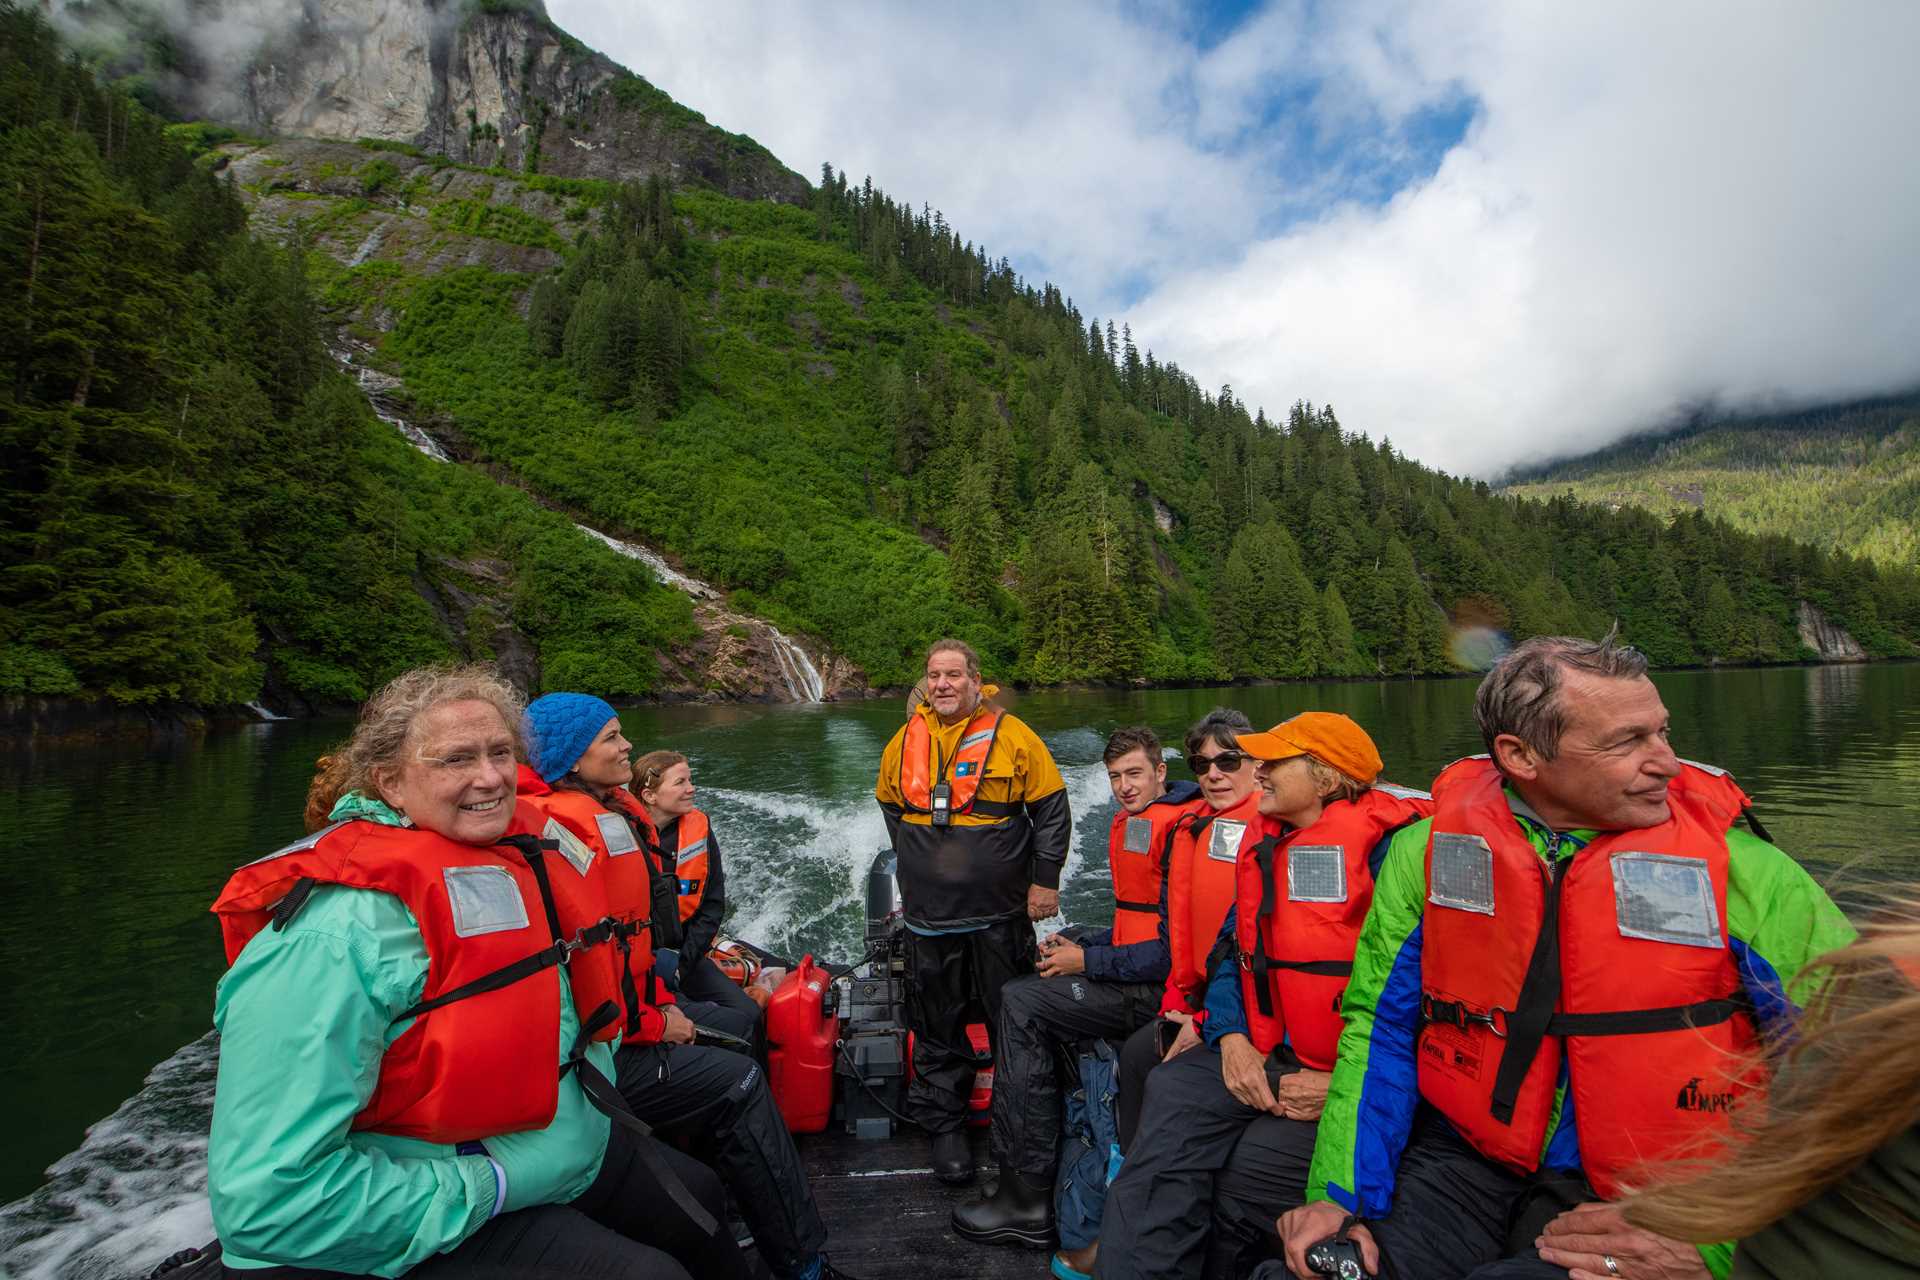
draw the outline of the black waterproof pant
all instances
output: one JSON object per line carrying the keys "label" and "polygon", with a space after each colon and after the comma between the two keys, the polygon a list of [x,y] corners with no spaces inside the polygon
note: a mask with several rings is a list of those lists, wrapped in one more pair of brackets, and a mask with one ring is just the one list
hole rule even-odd
{"label": "black waterproof pant", "polygon": [[1118,1056],[1118,1096],[1116,1100],[1116,1131],[1122,1154],[1129,1152],[1140,1123],[1149,1072],[1158,1066],[1179,1029],[1178,1025],[1156,1017],[1127,1037]]}
{"label": "black waterproof pant", "polygon": [[1040,1182],[1052,1181],[1056,1170],[1063,1113],[1062,1086],[1063,1050],[1082,1038],[1124,1038],[1155,1018],[1163,989],[1160,984],[1099,982],[1083,974],[1057,977],[1028,974],[1008,981],[1003,988],[995,1045],[991,1146],[995,1158]]}
{"label": "black waterproof pant", "polygon": [[965,1123],[976,1063],[965,1027],[983,1017],[992,1040],[1000,1018],[1002,989],[1010,979],[1034,972],[1037,950],[1032,924],[1024,916],[1000,921],[974,932],[938,935],[906,934],[907,1021],[914,1034],[913,1078],[908,1097],[908,1115],[931,1135],[958,1130]]}
{"label": "black waterproof pant", "polygon": [[755,1244],[776,1276],[791,1275],[821,1251],[827,1234],[812,1197],[801,1161],[757,1061],[737,1053],[707,1046],[654,1044],[623,1047],[616,1056],[618,1089],[636,1115],[667,1137],[689,1137],[714,1163],[754,1234]]}
{"label": "black waterproof pant", "polygon": [[[752,1274],[747,1260],[725,1228],[725,1197],[719,1178],[701,1163],[653,1139],[642,1139],[615,1123],[599,1174],[584,1194],[568,1204],[532,1207],[495,1216],[455,1249],[426,1260],[404,1274],[412,1280],[685,1280],[691,1277],[743,1280]],[[646,1142],[722,1228],[706,1236],[680,1214],[639,1154]],[[239,1270],[222,1267],[223,1280],[320,1280],[345,1274],[299,1267]]]}
{"label": "black waterproof pant", "polygon": [[[1104,1278],[1210,1275],[1237,1276],[1244,1238],[1213,1240],[1217,1198],[1225,1186],[1237,1207],[1247,1200],[1258,1201],[1259,1210],[1238,1209],[1239,1214],[1272,1210],[1273,1217],[1302,1203],[1318,1125],[1271,1116],[1241,1103],[1225,1088],[1218,1051],[1203,1045],[1187,1051],[1149,1073],[1140,1127],[1107,1195],[1096,1274]],[[1270,1058],[1267,1071],[1270,1084],[1298,1066]],[[1249,1145],[1245,1156],[1235,1160],[1240,1146]]]}
{"label": "black waterproof pant", "polygon": [[1437,1113],[1423,1106],[1398,1168],[1391,1212],[1368,1226],[1381,1248],[1381,1280],[1565,1280],[1567,1270],[1542,1261],[1532,1243],[1550,1220],[1567,1209],[1599,1198],[1578,1173],[1544,1171],[1531,1175],[1518,1174],[1476,1153]]}
{"label": "black waterproof pant", "polygon": [[[702,1008],[708,1015],[693,1020],[747,1040],[756,1040],[763,1012],[741,986],[722,972],[709,956],[701,955],[689,965],[683,955],[678,970],[678,991],[686,1002]],[[716,1014],[710,1013],[715,1007],[722,1012]]]}

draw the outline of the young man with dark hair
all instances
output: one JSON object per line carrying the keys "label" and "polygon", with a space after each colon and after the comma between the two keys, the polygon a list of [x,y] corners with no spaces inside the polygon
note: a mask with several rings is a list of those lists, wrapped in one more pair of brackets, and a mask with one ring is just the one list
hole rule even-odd
{"label": "young man with dark hair", "polygon": [[1044,940],[1038,972],[1009,982],[1003,990],[996,1046],[991,1145],[1001,1167],[997,1188],[956,1208],[952,1224],[959,1235],[984,1243],[1046,1247],[1053,1235],[1053,1191],[1063,1107],[1057,1049],[1090,1037],[1124,1038],[1156,1018],[1168,968],[1167,928],[1162,908],[1160,853],[1167,830],[1198,801],[1198,785],[1181,779],[1168,788],[1160,741],[1148,727],[1118,729],[1108,740],[1103,756],[1118,809],[1109,832],[1109,865],[1115,897],[1113,927],[1074,938],[1058,931]]}

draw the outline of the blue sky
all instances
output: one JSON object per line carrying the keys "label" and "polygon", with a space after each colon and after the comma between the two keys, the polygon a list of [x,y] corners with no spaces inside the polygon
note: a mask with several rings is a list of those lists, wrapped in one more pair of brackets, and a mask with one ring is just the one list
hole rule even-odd
{"label": "blue sky", "polygon": [[1909,51],[1920,46],[1920,4],[1859,0],[1842,7],[1616,0],[1600,5],[1384,0],[1183,3],[1179,0],[986,0],[960,7],[845,0],[831,6],[547,0],[556,21],[725,127],[752,135],[809,178],[825,160],[906,200],[939,208],[962,235],[1063,289],[1088,314],[1130,323],[1140,344],[1273,413],[1298,398],[1334,403],[1346,423],[1447,469],[1494,476],[1509,465],[1594,448],[1705,400],[1754,408],[1866,394],[1920,383],[1920,258],[1909,247],[1920,213],[1920,169],[1888,148],[1920,134],[1920,96],[1907,91]]}

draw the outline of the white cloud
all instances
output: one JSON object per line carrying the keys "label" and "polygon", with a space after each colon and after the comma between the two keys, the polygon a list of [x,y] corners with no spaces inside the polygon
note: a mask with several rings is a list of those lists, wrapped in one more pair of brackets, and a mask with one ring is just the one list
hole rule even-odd
{"label": "white cloud", "polygon": [[[1274,5],[1204,53],[1178,34],[1177,11],[1085,1],[981,10],[911,6],[649,6],[550,0],[555,19],[727,127],[751,133],[810,176],[825,158],[902,196],[935,204],[963,234],[1056,283],[1103,319],[1143,281],[1148,292],[1130,310],[1137,339],[1216,386],[1276,412],[1298,397],[1334,403],[1344,421],[1433,464],[1487,475],[1515,462],[1590,448],[1707,399],[1738,406],[1844,397],[1920,383],[1920,167],[1910,158],[1920,107],[1907,79],[1920,36],[1920,7],[1895,0],[1835,6],[1736,3],[1563,5]],[[1481,105],[1474,127],[1434,171],[1380,206],[1342,203],[1352,163],[1371,172],[1409,160],[1403,124],[1463,91]],[[1289,118],[1271,119],[1274,83],[1304,86],[1309,143],[1344,140],[1345,154],[1303,173]]]}

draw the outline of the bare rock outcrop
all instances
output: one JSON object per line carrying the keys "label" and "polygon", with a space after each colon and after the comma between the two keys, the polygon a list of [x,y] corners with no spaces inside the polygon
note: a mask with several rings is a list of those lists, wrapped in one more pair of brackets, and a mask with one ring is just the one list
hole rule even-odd
{"label": "bare rock outcrop", "polygon": [[[140,67],[186,113],[268,134],[350,141],[364,138],[403,143],[456,162],[561,176],[622,180],[659,174],[681,184],[706,184],[738,198],[807,203],[809,184],[752,139],[722,129],[554,25],[541,0],[198,0],[194,4],[156,3],[154,17],[168,23],[180,66],[164,70]],[[114,7],[68,3],[59,11],[62,24],[83,30],[115,20]]]}
{"label": "bare rock outcrop", "polygon": [[1830,662],[1846,662],[1867,661],[1868,655],[1865,650],[1846,630],[1835,623],[1820,608],[1803,599],[1798,606],[1797,625],[1798,635],[1802,644],[1817,655],[1820,660]]}

